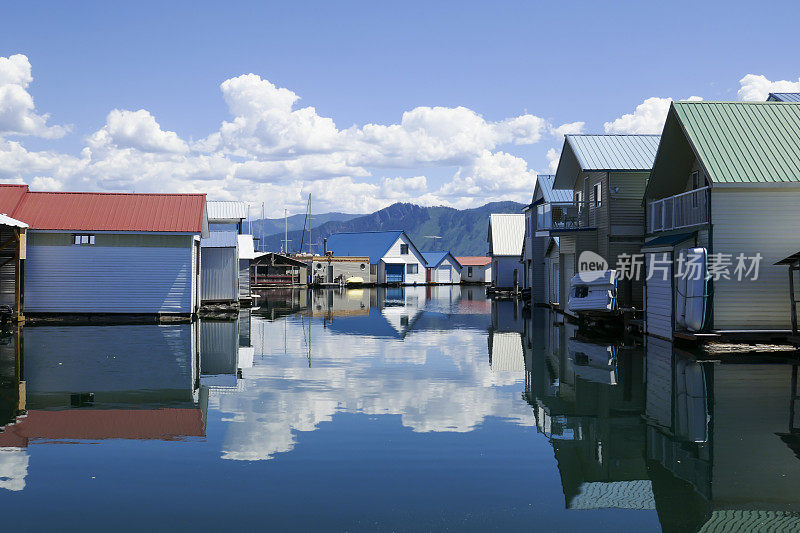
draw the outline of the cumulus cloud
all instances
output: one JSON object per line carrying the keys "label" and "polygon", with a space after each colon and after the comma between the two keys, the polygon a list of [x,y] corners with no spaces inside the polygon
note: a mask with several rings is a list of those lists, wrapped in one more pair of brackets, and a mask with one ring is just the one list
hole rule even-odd
{"label": "cumulus cloud", "polygon": [[[672,98],[649,97],[636,107],[633,113],[623,115],[613,121],[604,123],[604,129],[606,133],[615,134],[660,134],[662,130]],[[703,98],[696,96],[691,96],[686,101],[699,101]]]}
{"label": "cumulus cloud", "polygon": [[783,80],[775,81],[771,81],[763,75],[747,74],[739,81],[740,87],[737,94],[740,100],[749,101],[765,101],[770,93],[779,92],[800,92],[800,78],[796,81]]}
{"label": "cumulus cloud", "polygon": [[161,152],[184,153],[188,151],[188,146],[175,132],[162,130],[160,126],[149,112],[143,109],[136,111],[114,109],[108,115],[104,127],[89,137],[88,142],[89,146],[96,149],[101,148],[107,148],[113,146],[117,148],[132,148],[147,152]]}
{"label": "cumulus cloud", "polygon": [[548,150],[546,155],[546,159],[548,163],[548,168],[551,174],[555,174],[557,169],[560,158],[561,151],[552,148]]}
{"label": "cumulus cloud", "polygon": [[[0,168],[6,179],[20,180],[47,190],[205,192],[214,199],[268,200],[275,212],[305,206],[304,194],[311,192],[318,197],[317,208],[367,212],[397,201],[412,201],[423,204],[469,207],[497,199],[525,200],[536,178],[525,162],[502,147],[534,144],[550,131],[557,135],[582,130],[582,122],[553,127],[544,119],[528,113],[498,120],[489,120],[467,107],[420,106],[402,113],[397,123],[381,124],[369,123],[340,129],[330,117],[321,116],[313,106],[300,106],[301,96],[253,73],[222,81],[220,91],[230,115],[219,128],[195,141],[181,138],[178,132],[163,128],[149,110],[112,109],[100,129],[85,137],[85,146],[77,156],[48,151],[30,152],[20,143],[2,139],[3,132],[54,137],[67,133],[64,127],[46,125],[47,115],[37,114],[27,89],[33,80],[30,63],[23,55],[0,58]],[[438,177],[434,185],[424,169],[432,169]],[[451,176],[449,183],[442,184],[442,176]]]}
{"label": "cumulus cloud", "polygon": [[558,138],[559,140],[563,141],[564,137],[569,134],[580,134],[584,132],[585,122],[581,121],[577,121],[579,122],[566,123],[559,126],[551,128],[551,134]]}
{"label": "cumulus cloud", "polygon": [[33,135],[45,138],[59,138],[68,132],[69,128],[65,126],[47,126],[48,114],[36,114],[33,96],[26,90],[33,80],[31,64],[26,56],[19,54],[8,57],[0,57],[0,137],[10,135]]}

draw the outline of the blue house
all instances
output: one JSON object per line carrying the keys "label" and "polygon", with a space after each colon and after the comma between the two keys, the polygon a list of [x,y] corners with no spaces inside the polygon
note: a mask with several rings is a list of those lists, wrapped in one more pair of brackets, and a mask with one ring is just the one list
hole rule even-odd
{"label": "blue house", "polygon": [[461,279],[461,272],[462,266],[454,256],[449,251],[433,251],[429,252],[423,252],[422,254],[427,264],[427,272],[426,281],[429,283],[446,284],[459,284]]}
{"label": "blue house", "polygon": [[426,280],[426,268],[427,264],[423,256],[404,231],[377,231],[342,233],[333,234],[325,240],[325,253],[332,253],[337,256],[352,256],[369,257],[370,267],[370,273],[368,282],[380,284],[392,283],[407,284],[424,284]]}

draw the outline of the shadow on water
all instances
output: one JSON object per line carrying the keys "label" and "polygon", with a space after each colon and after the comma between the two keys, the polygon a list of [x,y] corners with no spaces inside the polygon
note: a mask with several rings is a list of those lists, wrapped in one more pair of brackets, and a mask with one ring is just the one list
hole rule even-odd
{"label": "shadow on water", "polygon": [[[543,529],[560,529],[662,526],[663,531],[788,530],[800,528],[800,433],[796,427],[797,365],[784,362],[701,362],[656,338],[625,345],[587,337],[560,316],[538,308],[525,315],[519,302],[487,300],[484,288],[439,286],[307,291],[270,291],[258,308],[241,311],[238,320],[175,325],[28,327],[0,335],[0,490],[0,498],[11,493],[45,498],[43,484],[70,495],[75,448],[86,449],[86,463],[102,463],[113,475],[107,491],[122,490],[132,457],[147,475],[165,482],[126,495],[148,508],[175,495],[176,488],[165,481],[178,478],[199,508],[212,508],[214,498],[202,487],[214,483],[247,502],[253,524],[268,513],[276,527],[355,529],[437,529],[459,523],[467,529],[534,526]],[[262,505],[252,499],[261,491],[280,486]],[[317,510],[311,517],[302,512],[309,504]]]}

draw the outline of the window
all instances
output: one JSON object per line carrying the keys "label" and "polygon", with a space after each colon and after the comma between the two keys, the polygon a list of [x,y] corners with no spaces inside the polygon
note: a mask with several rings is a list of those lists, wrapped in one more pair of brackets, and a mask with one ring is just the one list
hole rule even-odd
{"label": "window", "polygon": [[594,202],[594,207],[601,207],[602,195],[602,182],[597,183],[593,186]]}
{"label": "window", "polygon": [[361,265],[360,263],[360,268],[361,270],[365,270],[366,266],[363,262]]}
{"label": "window", "polygon": [[472,277],[473,275],[473,268],[474,267],[470,266],[468,268],[468,277]]}
{"label": "window", "polygon": [[400,247],[400,254],[403,255],[408,255],[409,251],[409,249],[408,244],[401,244]]}
{"label": "window", "polygon": [[407,268],[406,270],[407,274],[417,274],[418,272],[418,267],[419,265],[415,263],[411,264],[407,264]]}
{"label": "window", "polygon": [[74,240],[73,241],[75,245],[95,245],[95,235],[87,234],[76,234],[73,236]]}

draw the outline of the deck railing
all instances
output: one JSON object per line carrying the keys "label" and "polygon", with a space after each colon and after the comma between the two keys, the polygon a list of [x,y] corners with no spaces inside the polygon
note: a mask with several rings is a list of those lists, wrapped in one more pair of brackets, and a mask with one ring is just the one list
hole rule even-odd
{"label": "deck railing", "polygon": [[697,226],[708,222],[709,208],[709,187],[698,189],[647,203],[647,217],[648,233]]}
{"label": "deck railing", "polygon": [[561,231],[588,229],[595,228],[597,223],[597,213],[599,206],[592,202],[580,201],[582,202],[575,201],[571,202],[552,202],[541,204],[537,206],[537,231],[563,230]]}

